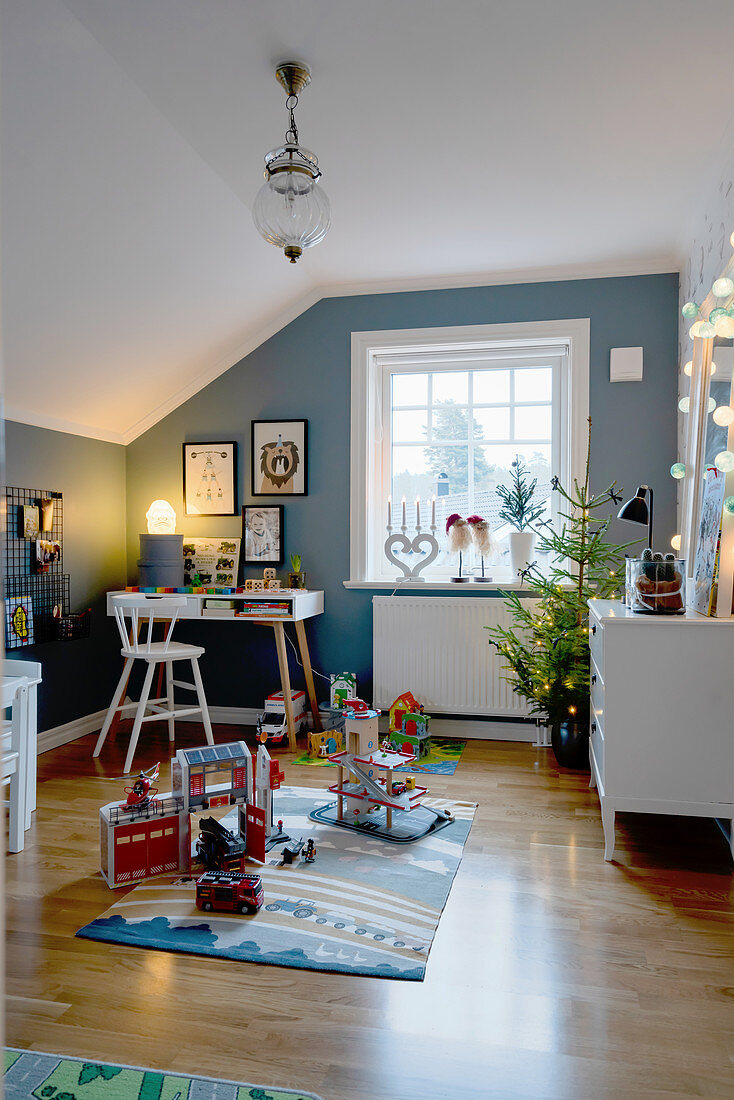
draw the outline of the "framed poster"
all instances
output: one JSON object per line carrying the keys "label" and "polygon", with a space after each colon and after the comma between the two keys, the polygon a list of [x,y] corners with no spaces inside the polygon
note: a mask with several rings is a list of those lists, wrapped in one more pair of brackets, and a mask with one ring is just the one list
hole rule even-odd
{"label": "framed poster", "polygon": [[284,507],[280,505],[249,505],[242,508],[243,524],[243,536],[245,544],[244,565],[281,565],[284,560]]}
{"label": "framed poster", "polygon": [[206,515],[238,515],[237,488],[237,443],[233,442],[222,442],[183,443],[183,479],[184,511],[187,516]]}
{"label": "framed poster", "polygon": [[41,531],[40,524],[40,513],[38,505],[24,505],[22,508],[22,518],[23,538],[29,540],[33,540],[37,539]]}
{"label": "framed poster", "polygon": [[198,574],[200,585],[205,586],[236,587],[238,574],[240,547],[240,537],[208,538],[193,538],[184,536],[183,543],[184,567],[184,586],[194,585],[194,577]]}
{"label": "framed poster", "polygon": [[259,420],[251,422],[251,471],[253,496],[291,495],[307,495],[307,446],[308,420]]}

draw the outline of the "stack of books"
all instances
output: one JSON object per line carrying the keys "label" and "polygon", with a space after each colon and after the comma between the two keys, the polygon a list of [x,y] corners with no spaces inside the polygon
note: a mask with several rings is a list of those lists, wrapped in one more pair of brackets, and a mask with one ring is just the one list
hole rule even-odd
{"label": "stack of books", "polygon": [[263,600],[261,601],[243,602],[237,607],[236,616],[263,618],[279,618],[291,616],[291,606],[289,601],[275,601]]}

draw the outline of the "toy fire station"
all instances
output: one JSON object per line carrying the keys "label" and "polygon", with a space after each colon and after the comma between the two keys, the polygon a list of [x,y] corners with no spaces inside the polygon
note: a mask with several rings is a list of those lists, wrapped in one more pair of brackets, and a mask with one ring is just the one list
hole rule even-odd
{"label": "toy fire station", "polygon": [[172,791],[157,797],[147,797],[138,801],[114,802],[100,808],[101,871],[110,888],[125,886],[165,872],[191,873],[191,814],[218,807],[238,805],[238,833],[246,841],[246,855],[264,863],[267,840],[272,833],[273,817],[272,795],[281,785],[284,775],[263,744],[259,744],[255,768],[251,753],[243,741],[178,750],[171,761]]}

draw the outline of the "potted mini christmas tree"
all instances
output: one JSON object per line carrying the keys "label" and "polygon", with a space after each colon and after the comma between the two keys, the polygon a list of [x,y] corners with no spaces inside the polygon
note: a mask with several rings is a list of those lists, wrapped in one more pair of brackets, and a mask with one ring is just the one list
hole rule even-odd
{"label": "potted mini christmas tree", "polygon": [[581,485],[575,479],[571,493],[564,488],[556,476],[552,481],[553,491],[560,496],[559,516],[556,527],[545,521],[539,536],[539,550],[550,555],[550,568],[544,573],[533,562],[523,573],[525,586],[534,599],[521,598],[516,592],[505,593],[506,605],[514,621],[512,628],[490,627],[490,639],[512,671],[507,677],[517,694],[531,703],[531,712],[552,726],[551,740],[558,763],[568,767],[586,767],[588,759],[589,688],[588,599],[615,598],[624,588],[624,548],[604,541],[610,520],[609,505],[619,501],[615,483],[597,495],[589,489],[590,419],[585,479]]}
{"label": "potted mini christmas tree", "polygon": [[496,491],[503,503],[499,518],[510,524],[514,529],[509,535],[509,549],[513,578],[527,566],[532,556],[535,539],[535,532],[531,527],[543,516],[544,506],[532,504],[537,486],[537,479],[530,480],[529,472],[521,457],[517,456],[511,464],[510,477],[510,486],[499,485]]}

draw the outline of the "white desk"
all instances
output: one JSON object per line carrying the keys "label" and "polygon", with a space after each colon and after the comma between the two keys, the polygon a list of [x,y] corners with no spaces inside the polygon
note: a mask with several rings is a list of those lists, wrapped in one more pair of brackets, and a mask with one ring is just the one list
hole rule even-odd
{"label": "white desk", "polygon": [[[734,619],[711,619],[689,610],[683,615],[637,615],[618,601],[590,600],[591,704],[590,754],[591,786],[598,787],[605,840],[605,860],[613,859],[615,810],[734,819],[734,720],[732,716],[732,648]],[[731,845],[734,858],[734,831]]]}
{"label": "white desk", "polygon": [[[305,620],[324,613],[324,591],[298,590],[275,590],[260,592],[243,592],[218,595],[211,593],[185,593],[187,603],[180,613],[178,618],[213,623],[222,622],[244,624],[251,623],[273,626],[282,688],[284,696],[290,751],[297,751],[295,724],[292,705],[284,623],[294,622],[305,678],[308,697],[315,731],[322,730],[305,629]],[[206,615],[206,601],[232,601],[236,603],[259,603],[288,602],[290,609],[289,613],[275,617]],[[107,593],[107,614],[113,615],[111,596],[125,594],[119,590]],[[165,598],[165,593],[155,594],[149,593],[149,599]]]}

